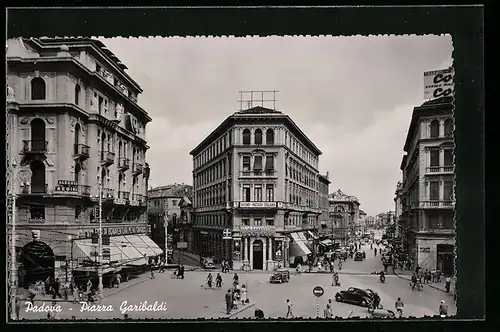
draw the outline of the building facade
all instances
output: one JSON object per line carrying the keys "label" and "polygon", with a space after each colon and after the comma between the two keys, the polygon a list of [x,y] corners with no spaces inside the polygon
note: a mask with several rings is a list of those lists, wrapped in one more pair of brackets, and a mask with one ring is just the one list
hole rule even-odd
{"label": "building facade", "polygon": [[402,212],[401,216],[405,238],[404,246],[423,269],[438,269],[451,276],[454,272],[454,256],[455,241],[454,218],[454,177],[453,154],[454,143],[453,138],[453,97],[448,97],[429,101],[414,109],[404,148],[405,154],[402,159],[401,166],[403,177],[401,192]]}
{"label": "building facade", "polygon": [[331,234],[331,224],[329,221],[329,187],[330,183],[329,176],[329,172],[326,172],[326,175],[319,175],[319,207],[321,211],[321,215],[319,217],[319,224],[318,228],[321,235],[327,235],[327,236]]}
{"label": "building facade", "polygon": [[[99,208],[99,191],[102,197],[103,235],[112,242],[103,246],[103,260],[105,273],[129,264],[139,265],[145,262],[143,256],[154,256],[158,249],[147,236],[146,193],[149,171],[145,158],[148,147],[145,136],[146,124],[152,120],[137,103],[137,97],[142,91],[138,84],[126,74],[124,65],[100,41],[89,39],[63,39],[33,38],[9,40],[7,58],[8,64],[7,79],[9,99],[16,101],[17,108],[8,109],[8,147],[7,166],[11,173],[8,185],[11,193],[17,193],[17,239],[20,267],[25,283],[32,283],[50,276],[64,280],[72,278],[75,273],[91,275],[95,272]],[[15,175],[20,169],[31,171],[31,178],[21,180]],[[123,242],[140,249],[125,252],[120,249]]]}
{"label": "building facade", "polygon": [[329,196],[329,214],[330,222],[332,226],[333,238],[345,242],[349,241],[349,239],[354,237],[357,230],[358,230],[359,210],[360,204],[358,199],[354,196],[347,195],[339,189]]}
{"label": "building facade", "polygon": [[290,117],[278,111],[262,107],[254,107],[247,110],[237,112],[229,117],[190,153],[193,157],[194,205],[195,219],[193,227],[193,244],[199,255],[229,260],[235,268],[272,270],[277,263],[285,266],[306,260],[315,248],[308,248],[308,237],[313,237],[321,211],[319,207],[319,176],[318,168],[321,152],[295,124]]}
{"label": "building facade", "polygon": [[185,197],[188,200],[192,199],[193,189],[192,185],[180,184],[171,185],[158,187],[148,190],[148,221],[151,228],[151,237],[159,247],[165,250],[165,219],[168,223],[167,232],[168,237],[172,243],[167,244],[169,248],[173,249],[175,243],[179,242],[181,238],[187,238],[186,230],[177,227],[182,217],[184,217],[182,207],[180,204]]}
{"label": "building facade", "polygon": [[360,209],[359,211],[359,215],[358,226],[361,234],[364,234],[367,228],[366,227],[366,223],[367,215],[364,211]]}
{"label": "building facade", "polygon": [[396,188],[394,200],[395,206],[395,225],[396,223],[395,232],[395,237],[401,239],[402,239],[402,234],[401,230],[402,226],[402,217],[401,219],[402,211],[402,182],[398,181]]}

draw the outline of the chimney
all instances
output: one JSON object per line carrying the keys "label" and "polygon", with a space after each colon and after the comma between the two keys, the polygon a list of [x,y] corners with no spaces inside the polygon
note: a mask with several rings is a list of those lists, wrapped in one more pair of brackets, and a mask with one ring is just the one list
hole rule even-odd
{"label": "chimney", "polygon": [[326,178],[329,179],[329,171],[327,171],[326,174]]}

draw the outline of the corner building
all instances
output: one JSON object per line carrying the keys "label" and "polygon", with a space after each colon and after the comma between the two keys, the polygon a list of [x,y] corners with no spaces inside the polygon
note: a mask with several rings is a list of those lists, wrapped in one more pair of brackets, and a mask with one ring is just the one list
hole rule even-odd
{"label": "corner building", "polygon": [[454,212],[454,179],[453,150],[454,146],[453,135],[453,97],[447,97],[429,101],[414,109],[404,148],[405,153],[400,166],[403,176],[402,184],[398,191],[401,201],[402,215],[398,218],[403,237],[403,246],[406,250],[423,269],[438,269],[448,275],[454,275],[454,253],[455,245]]}
{"label": "corner building", "polygon": [[253,107],[230,116],[220,125],[190,153],[193,157],[194,205],[195,219],[192,232],[194,249],[202,256],[228,260],[233,263],[233,269],[271,270],[277,265],[286,266],[307,260],[313,249],[309,243],[315,236],[319,216],[322,212],[319,207],[319,178],[318,165],[321,152],[297,126],[290,117],[278,111],[262,107]]}
{"label": "corner building", "polygon": [[102,208],[103,236],[110,236],[110,244],[103,245],[104,273],[116,271],[131,265],[143,265],[145,258],[161,253],[147,236],[146,194],[149,172],[145,157],[148,147],[145,136],[146,124],[152,120],[137,103],[137,97],[142,91],[138,84],[125,72],[125,65],[99,41],[85,38],[56,39],[48,38],[8,40],[7,67],[8,98],[18,105],[8,113],[8,169],[29,169],[32,173],[31,179],[20,183],[10,178],[9,188],[18,194],[17,223],[17,243],[21,273],[28,284],[51,277],[57,277],[61,280],[69,280],[75,275],[93,278],[96,274],[98,219],[98,187],[102,180]]}

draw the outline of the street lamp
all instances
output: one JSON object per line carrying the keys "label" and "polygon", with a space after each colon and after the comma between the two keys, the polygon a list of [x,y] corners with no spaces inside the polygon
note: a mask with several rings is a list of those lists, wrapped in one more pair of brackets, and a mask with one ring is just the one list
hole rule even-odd
{"label": "street lamp", "polygon": [[14,159],[11,163],[11,168],[8,170],[11,175],[11,185],[10,192],[12,205],[11,222],[11,268],[10,270],[11,274],[10,278],[11,290],[11,294],[10,298],[11,304],[11,319],[17,319],[16,314],[17,279],[17,268],[16,245],[16,218],[17,210],[16,206],[17,200],[18,178],[21,180],[23,185],[29,185],[29,181],[33,174],[30,169],[17,169],[17,164]]}
{"label": "street lamp", "polygon": [[103,259],[102,254],[102,199],[103,193],[102,180],[100,177],[98,185],[99,203],[99,209],[98,218],[99,222],[98,243],[98,292],[101,297],[103,290],[103,268],[102,263]]}

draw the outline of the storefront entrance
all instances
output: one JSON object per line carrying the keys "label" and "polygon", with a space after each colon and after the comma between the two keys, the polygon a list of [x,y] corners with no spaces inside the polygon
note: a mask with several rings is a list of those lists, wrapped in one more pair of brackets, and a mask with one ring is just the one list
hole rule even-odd
{"label": "storefront entrance", "polygon": [[436,268],[440,270],[444,275],[449,276],[454,276],[454,259],[455,255],[453,251],[454,251],[454,246],[449,244],[437,244],[437,264]]}
{"label": "storefront entrance", "polygon": [[55,256],[51,248],[43,242],[39,241],[33,241],[23,246],[21,253],[21,260],[23,273],[22,286],[32,284],[39,280],[44,281],[49,277],[54,278]]}
{"label": "storefront entrance", "polygon": [[263,242],[260,240],[255,240],[253,243],[253,269],[263,270],[263,254],[264,256],[263,247]]}

